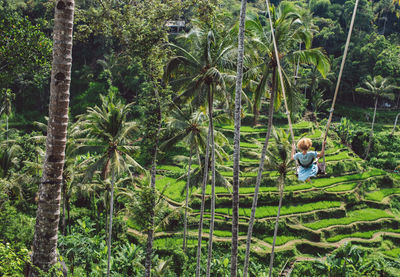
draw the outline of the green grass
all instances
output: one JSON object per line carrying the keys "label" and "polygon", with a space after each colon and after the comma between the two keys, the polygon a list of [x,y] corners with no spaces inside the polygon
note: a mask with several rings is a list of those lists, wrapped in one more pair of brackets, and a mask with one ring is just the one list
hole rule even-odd
{"label": "green grass", "polygon": [[365,198],[369,200],[376,201],[380,202],[381,201],[387,196],[395,194],[400,194],[400,188],[389,188],[387,189],[383,189],[366,194]]}
{"label": "green grass", "polygon": [[[231,231],[223,230],[214,230],[214,236],[221,237],[232,237],[232,235]],[[203,233],[205,234],[209,234],[209,229],[203,229]],[[239,232],[239,236],[244,236],[248,234],[244,232]],[[189,231],[198,232],[198,229],[194,229],[192,230]]]}
{"label": "green grass", "polygon": [[354,222],[361,221],[373,221],[382,218],[391,218],[395,217],[382,210],[367,208],[368,209],[357,210],[349,212],[347,216],[342,218],[323,219],[323,220],[305,224],[303,225],[314,230],[318,230],[319,229],[324,228],[335,225],[346,225]]}
{"label": "green grass", "polygon": [[360,180],[366,179],[370,177],[383,175],[386,173],[382,170],[378,169],[372,169],[368,171],[363,173],[362,173],[337,177],[326,178],[316,179],[313,183],[314,186],[319,188],[328,186],[332,185],[336,183],[349,181]]}
{"label": "green grass", "polygon": [[336,242],[341,240],[345,238],[361,238],[370,239],[376,233],[381,232],[385,232],[400,233],[400,230],[396,229],[385,229],[381,230],[375,230],[364,232],[357,232],[350,234],[342,234],[331,237],[326,240],[329,242]]}
{"label": "green grass", "polygon": [[[294,191],[304,190],[313,188],[312,184],[306,183],[302,183],[297,185],[287,186],[285,188],[285,192]],[[255,188],[253,187],[240,187],[239,189],[239,193],[242,194],[249,194],[254,193]],[[230,193],[227,189],[227,188],[219,186],[216,186],[215,189],[216,194],[225,194]],[[277,187],[260,187],[260,192],[278,192],[278,191]],[[206,194],[211,194],[211,187],[209,184],[206,189]],[[201,193],[200,188],[197,192],[197,193]]]}
{"label": "green grass", "polygon": [[[267,129],[265,128],[254,128],[250,126],[241,126],[240,130],[242,134],[243,133],[263,133],[267,132]],[[220,128],[224,130],[227,130],[234,131],[234,125],[222,125],[217,127]]]}
{"label": "green grass", "polygon": [[357,186],[357,183],[349,183],[345,184],[340,184],[326,189],[326,191],[331,192],[338,192],[349,191],[353,189]]}
{"label": "green grass", "polygon": [[[177,249],[182,247],[183,242],[183,238],[169,237],[165,237],[167,238],[159,238],[154,240],[153,244],[155,248],[159,248],[164,249],[168,248],[171,249]],[[197,245],[198,240],[196,239],[188,239],[187,242],[188,247],[196,247]],[[207,242],[203,239],[201,243],[203,245],[201,246],[206,246]]]}
{"label": "green grass", "polygon": [[260,145],[253,143],[244,142],[240,142],[240,147],[243,148],[259,149],[260,147]]}
{"label": "green grass", "polygon": [[399,258],[400,254],[400,248],[393,248],[395,249],[389,250],[384,252],[385,255],[395,258]]}
{"label": "green grass", "polygon": [[326,160],[327,162],[330,161],[339,161],[349,159],[355,159],[354,157],[350,156],[348,152],[341,152],[339,153],[334,155],[328,156],[326,156]]}
{"label": "green grass", "polygon": [[164,195],[170,199],[179,202],[183,201],[185,198],[184,194],[180,194],[184,189],[186,185],[186,181],[182,180],[183,181],[178,181],[175,179],[169,177],[165,177],[161,176],[157,176],[156,186],[157,190],[161,192],[164,191]]}
{"label": "green grass", "polygon": [[[285,215],[301,213],[331,208],[340,207],[341,203],[337,201],[321,201],[319,202],[309,203],[301,205],[296,205],[282,206],[280,215]],[[277,215],[278,207],[276,206],[261,206],[257,207],[256,214],[256,218],[261,218],[275,216]],[[239,216],[245,216],[250,217],[251,212],[251,208],[239,208]],[[216,208],[216,213],[225,214],[231,215],[231,208]]]}
{"label": "green grass", "polygon": [[[276,241],[276,245],[282,245],[292,240],[296,239],[296,237],[290,236],[277,236]],[[273,237],[267,237],[262,240],[264,241],[271,244],[272,246],[273,241]]]}

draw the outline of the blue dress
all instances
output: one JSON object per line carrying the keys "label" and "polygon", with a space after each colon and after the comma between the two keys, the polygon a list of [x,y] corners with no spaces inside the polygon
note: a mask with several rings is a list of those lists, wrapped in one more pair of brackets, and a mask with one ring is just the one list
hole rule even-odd
{"label": "blue dress", "polygon": [[[299,161],[300,165],[297,170],[298,176],[299,181],[304,181],[311,177],[315,177],[317,175],[318,171],[318,167],[316,163],[309,164],[316,158],[317,158],[317,152],[315,151],[308,151],[305,155],[301,152],[295,154],[294,157],[295,160]],[[310,164],[310,166],[306,167],[300,166],[303,165],[307,165]]]}

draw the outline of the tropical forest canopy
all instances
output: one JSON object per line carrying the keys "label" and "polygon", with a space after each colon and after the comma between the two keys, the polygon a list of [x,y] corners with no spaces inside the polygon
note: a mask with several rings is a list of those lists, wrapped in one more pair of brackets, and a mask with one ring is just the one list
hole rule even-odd
{"label": "tropical forest canopy", "polygon": [[[254,276],[286,274],[293,276],[399,276],[400,160],[400,2],[391,0],[326,0],[270,1],[270,17],[264,0],[248,0],[244,26],[239,23],[243,0],[145,0],[95,0],[75,1],[74,10],[71,78],[53,74],[56,82],[70,81],[67,135],[60,187],[54,198],[60,209],[54,214],[59,221],[55,239],[59,261],[49,268],[36,260],[34,244],[35,224],[38,206],[46,197],[41,189],[47,184],[43,176],[48,160],[59,161],[46,155],[46,135],[49,144],[51,116],[52,64],[54,68],[57,43],[54,11],[65,9],[63,0],[0,0],[0,276],[22,276],[31,270],[35,276],[56,275],[66,271],[72,276],[233,276],[232,272]],[[313,140],[312,149],[319,152],[324,144],[325,127],[331,111],[334,117],[325,143],[326,174],[304,183],[295,176],[296,165],[291,159],[292,144],[306,136]],[[331,107],[355,3],[358,7],[335,108]],[[243,75],[239,74],[241,46],[241,26],[244,30]],[[235,113],[241,121],[240,135],[236,130]],[[274,49],[270,19],[274,30],[278,53]],[[293,123],[294,142],[289,131],[288,116]],[[231,251],[237,239],[238,253]],[[235,212],[235,192],[239,209]]]}

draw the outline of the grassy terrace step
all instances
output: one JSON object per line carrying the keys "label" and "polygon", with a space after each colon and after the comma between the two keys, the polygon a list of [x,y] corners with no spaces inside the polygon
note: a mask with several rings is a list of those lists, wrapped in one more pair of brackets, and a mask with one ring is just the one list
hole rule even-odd
{"label": "grassy terrace step", "polygon": [[[298,238],[291,236],[277,236],[276,239],[276,245],[283,245],[288,242],[294,240]],[[262,240],[272,245],[273,241],[273,237],[267,237]]]}
{"label": "grassy terrace step", "polygon": [[385,171],[378,169],[372,169],[368,171],[363,173],[341,176],[340,177],[322,178],[316,179],[313,183],[314,187],[320,188],[332,185],[336,183],[343,182],[358,180],[361,180],[376,176],[385,175],[386,173]]}
{"label": "grassy terrace step", "polygon": [[[286,186],[285,188],[285,192],[303,190],[309,189],[313,188],[312,184],[306,183],[301,183],[297,185]],[[254,187],[240,187],[239,189],[239,193],[242,194],[250,194],[254,193]],[[215,187],[216,194],[228,194],[230,193],[227,188],[219,186]],[[276,187],[260,187],[260,192],[278,192],[278,188]],[[209,184],[206,189],[206,194],[211,194],[211,187]],[[201,193],[200,189],[199,191],[198,189],[197,193]]]}
{"label": "grassy terrace step", "polygon": [[[286,215],[295,214],[314,211],[315,210],[320,210],[332,208],[337,208],[341,206],[341,202],[335,201],[321,201],[319,202],[309,203],[301,205],[294,205],[282,206],[281,211],[281,215]],[[278,207],[276,206],[261,206],[257,207],[256,214],[256,218],[272,217],[277,215]],[[239,215],[242,216],[250,217],[251,212],[251,208],[239,208]],[[216,213],[222,214],[231,215],[231,208],[216,208]],[[206,211],[209,212],[209,210]]]}
{"label": "grassy terrace step", "polygon": [[400,248],[395,248],[384,252],[385,255],[395,258],[399,258],[400,256]]}
{"label": "grassy terrace step", "polygon": [[342,234],[331,237],[326,240],[329,242],[336,242],[341,240],[345,238],[360,238],[371,239],[375,233],[383,232],[400,233],[400,230],[398,229],[383,229],[381,230],[375,230],[364,232],[357,232],[350,234]]}
{"label": "grassy terrace step", "polygon": [[[254,128],[250,126],[241,126],[241,133],[265,133],[267,132],[267,128],[263,127],[258,128]],[[305,121],[294,124],[293,125],[293,129],[304,129],[311,128],[313,127],[313,123]],[[227,131],[234,131],[234,125],[220,125],[215,127]],[[276,127],[284,129],[288,128],[287,124],[283,125],[277,126]]]}
{"label": "grassy terrace step", "polygon": [[[153,244],[155,248],[166,249],[166,248],[173,249],[177,249],[182,247],[183,243],[183,238],[171,237],[165,237],[163,238],[158,238],[154,240]],[[188,239],[187,241],[187,245],[189,248],[192,247],[197,247],[198,240],[196,239]],[[203,245],[201,246],[206,246],[208,241],[202,240],[201,244]]]}
{"label": "grassy terrace step", "polygon": [[400,194],[400,188],[389,188],[385,189],[380,189],[382,190],[372,192],[365,195],[365,199],[369,200],[376,201],[380,202],[381,201],[387,196],[395,194]]}
{"label": "grassy terrace step", "polygon": [[325,189],[325,191],[330,192],[341,192],[353,190],[357,185],[357,183],[347,183],[345,184],[341,184]]}
{"label": "grassy terrace step", "polygon": [[[373,169],[363,173],[327,178],[321,178],[313,179],[312,183],[300,183],[296,185],[286,186],[285,188],[285,192],[303,190],[314,188],[322,188],[326,187],[331,186],[337,183],[348,182],[356,180],[361,180],[376,176],[387,174],[383,170],[377,169]],[[327,189],[327,191],[334,192],[350,190],[354,188],[357,185],[353,182],[354,183],[343,184]],[[239,187],[239,194],[249,194],[254,193],[254,187]],[[278,191],[277,187],[260,187],[260,192],[276,192]],[[224,187],[217,186],[215,189],[217,194],[226,194],[231,193]],[[249,177],[253,175],[255,177],[258,172],[250,172],[245,176]],[[206,194],[211,194],[211,186],[206,187]],[[277,173],[271,174],[271,176],[277,175]]]}
{"label": "grassy terrace step", "polygon": [[186,185],[186,181],[182,180],[183,181],[177,181],[176,179],[159,175],[157,175],[156,187],[158,191],[163,192],[164,195],[170,199],[174,201],[180,202],[184,200],[185,199],[185,195],[180,193],[184,190]]}
{"label": "grassy terrace step", "polygon": [[[223,230],[219,230],[215,229],[214,232],[214,236],[221,237],[232,237],[232,235],[231,231]],[[209,234],[209,229],[203,229],[203,234]],[[239,236],[245,236],[248,234],[244,232],[239,232]],[[191,232],[198,233],[198,229],[192,229],[188,231]]]}
{"label": "grassy terrace step", "polygon": [[346,217],[341,218],[337,218],[327,219],[322,220],[304,224],[304,226],[314,230],[316,230],[336,225],[345,225],[356,222],[361,221],[373,221],[377,220],[381,218],[394,218],[394,216],[382,210],[367,208],[369,209],[358,210],[352,211],[348,213]]}

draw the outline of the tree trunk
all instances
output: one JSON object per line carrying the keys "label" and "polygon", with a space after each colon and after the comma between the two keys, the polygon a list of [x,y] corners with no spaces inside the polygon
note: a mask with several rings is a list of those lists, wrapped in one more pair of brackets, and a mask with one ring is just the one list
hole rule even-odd
{"label": "tree trunk", "polygon": [[211,195],[211,214],[209,230],[209,237],[207,266],[206,275],[208,277],[210,276],[210,270],[212,257],[213,235],[214,230],[215,212],[215,143],[214,138],[213,115],[213,96],[214,90],[212,89],[210,93],[209,102],[209,118],[211,131],[210,135],[211,145],[211,175],[212,173],[211,180],[211,186],[212,190]]}
{"label": "tree trunk", "polygon": [[378,101],[378,96],[375,101],[375,105],[373,117],[371,128],[370,137],[369,136],[369,141],[365,157],[364,159],[367,159],[372,144],[373,136],[373,131],[375,120],[377,107]]}
{"label": "tree trunk", "polygon": [[66,223],[65,212],[66,208],[65,191],[65,187],[66,185],[64,181],[62,184],[62,200],[63,204],[62,217],[62,232],[65,237],[66,234]]}
{"label": "tree trunk", "polygon": [[107,243],[108,248],[108,252],[107,269],[107,277],[111,276],[110,275],[111,261],[111,250],[112,230],[113,213],[114,197],[114,189],[115,173],[113,168],[112,170],[111,189],[110,208],[109,224],[108,241],[108,245]]}
{"label": "tree trunk", "polygon": [[204,167],[204,171],[202,187],[202,196],[201,201],[200,218],[199,222],[198,239],[197,253],[196,272],[196,277],[200,277],[200,269],[201,247],[202,238],[203,220],[204,213],[205,199],[205,194],[206,186],[208,178],[208,171],[210,151],[210,138],[211,134],[210,119],[209,122],[209,128],[207,137],[207,141],[205,158]]}
{"label": "tree trunk", "polygon": [[6,139],[8,142],[8,118],[9,118],[7,114],[6,119]]}
{"label": "tree trunk", "polygon": [[244,267],[243,272],[243,277],[247,276],[250,254],[250,248],[253,228],[254,224],[255,216],[257,205],[259,190],[261,182],[264,165],[266,153],[268,146],[272,128],[273,121],[274,105],[275,91],[273,87],[270,100],[268,120],[268,127],[267,132],[262,150],[258,171],[255,188],[251,213],[248,230],[246,245],[246,250]]}
{"label": "tree trunk", "polygon": [[[162,119],[161,110],[161,105],[157,89],[155,89],[155,96],[157,100],[157,111],[159,123],[158,128],[156,134],[154,147],[153,152],[153,160],[151,172],[151,189],[155,195],[156,185],[155,187],[156,177],[157,155],[158,151],[159,135],[160,135]],[[153,243],[154,229],[153,231],[155,213],[154,209],[155,201],[151,206],[153,207],[150,211],[150,224],[151,228],[149,228],[148,233],[146,246],[145,269],[145,277],[151,277],[151,267],[152,253]],[[154,198],[151,199],[154,201]]]}
{"label": "tree trunk", "polygon": [[274,258],[274,249],[275,247],[277,234],[279,221],[281,207],[282,205],[283,196],[284,188],[284,181],[285,177],[283,176],[282,175],[279,179],[280,185],[279,183],[280,192],[280,196],[279,200],[278,211],[275,224],[274,234],[272,247],[270,261],[269,277],[271,277],[272,273],[273,264]]}
{"label": "tree trunk", "polygon": [[393,130],[392,129],[391,135],[393,135],[395,131],[398,119],[400,115],[400,113],[398,114],[397,115],[395,119]]}
{"label": "tree trunk", "polygon": [[258,123],[259,116],[260,114],[258,106],[256,103],[254,103],[253,108],[253,126],[256,126]]}
{"label": "tree trunk", "polygon": [[190,179],[191,172],[192,154],[192,145],[190,148],[190,153],[188,167],[188,172],[186,188],[185,210],[184,221],[183,243],[183,252],[186,252],[186,245],[187,227],[187,220],[188,202],[189,197]]}
{"label": "tree trunk", "polygon": [[239,218],[239,183],[240,161],[240,139],[241,117],[241,96],[242,92],[243,70],[244,43],[245,23],[247,0],[241,0],[241,6],[239,27],[238,42],[237,73],[235,95],[235,121],[234,125],[235,129],[234,138],[234,149],[233,182],[232,212],[232,236],[231,259],[231,276],[236,277],[237,275],[238,244]]}
{"label": "tree trunk", "polygon": [[[55,8],[53,60],[51,76],[49,115],[46,144],[46,153],[44,162],[42,178],[39,190],[39,197],[33,245],[33,252],[32,256],[33,264],[42,270],[48,271],[50,267],[57,263],[57,237],[60,214],[60,203],[62,176],[65,158],[65,151],[67,132],[70,82],[72,59],[72,40],[74,9],[74,0],[58,0]],[[37,276],[38,272],[32,272],[30,276]]]}

